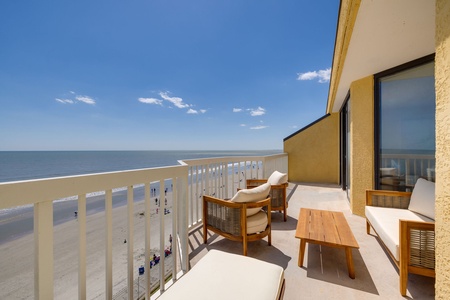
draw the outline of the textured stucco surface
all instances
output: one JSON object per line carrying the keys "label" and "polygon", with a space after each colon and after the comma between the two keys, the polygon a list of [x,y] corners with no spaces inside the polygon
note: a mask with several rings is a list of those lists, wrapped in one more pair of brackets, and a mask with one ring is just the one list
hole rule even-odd
{"label": "textured stucco surface", "polygon": [[350,165],[350,202],[352,212],[357,215],[364,216],[365,204],[365,194],[367,189],[372,189],[374,180],[374,125],[374,86],[373,75],[356,81],[351,84],[350,91],[350,150],[351,154]]}
{"label": "textured stucco surface", "polygon": [[339,113],[334,113],[293,136],[288,139],[284,142],[284,152],[289,154],[288,159],[289,171],[288,178],[292,182],[339,183]]}
{"label": "textured stucco surface", "polygon": [[435,69],[436,105],[436,243],[436,299],[448,299],[450,294],[450,196],[450,20],[450,1],[446,0],[436,0],[436,34],[435,38],[436,44]]}

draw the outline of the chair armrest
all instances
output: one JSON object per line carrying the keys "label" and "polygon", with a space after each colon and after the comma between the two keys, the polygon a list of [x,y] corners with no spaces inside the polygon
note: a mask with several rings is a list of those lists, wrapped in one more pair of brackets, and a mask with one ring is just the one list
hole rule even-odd
{"label": "chair armrest", "polygon": [[409,205],[411,194],[410,192],[391,191],[385,190],[366,190],[366,206],[373,206],[393,208],[398,208],[407,209]]}
{"label": "chair armrest", "polygon": [[270,206],[270,202],[271,198],[269,197],[265,199],[254,202],[234,202],[221,199],[209,196],[204,195],[203,197],[203,201],[205,202],[212,203],[222,206],[232,208],[255,208],[267,206]]}
{"label": "chair armrest", "polygon": [[430,274],[434,273],[435,265],[435,222],[425,222],[406,220],[400,220],[399,224],[400,236],[400,265],[407,266],[408,268],[415,267],[430,269]]}
{"label": "chair armrest", "polygon": [[267,206],[269,211],[270,211],[271,202],[271,198],[270,197],[266,198],[266,199],[254,202],[247,202],[239,203],[245,205],[246,208],[254,208],[263,207]]}
{"label": "chair armrest", "polygon": [[267,182],[267,179],[247,179],[246,182],[246,188],[248,189],[256,187],[263,184]]}
{"label": "chair armrest", "polygon": [[206,201],[207,202],[217,204],[217,205],[232,208],[239,208],[244,207],[240,204],[242,203],[238,203],[222,199],[217,198],[210,196],[204,195],[203,198],[204,205]]}

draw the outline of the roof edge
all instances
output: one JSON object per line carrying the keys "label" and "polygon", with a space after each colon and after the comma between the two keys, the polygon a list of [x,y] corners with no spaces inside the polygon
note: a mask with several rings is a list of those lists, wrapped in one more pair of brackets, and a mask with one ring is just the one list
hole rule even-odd
{"label": "roof edge", "polygon": [[297,131],[287,137],[283,139],[283,143],[284,142],[296,135],[312,126],[326,118],[330,116],[331,114],[329,113],[325,115],[309,124]]}

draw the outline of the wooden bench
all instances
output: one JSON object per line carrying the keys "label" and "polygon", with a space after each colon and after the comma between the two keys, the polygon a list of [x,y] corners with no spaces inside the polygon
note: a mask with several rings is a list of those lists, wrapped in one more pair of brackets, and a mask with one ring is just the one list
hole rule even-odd
{"label": "wooden bench", "polygon": [[412,273],[431,277],[435,277],[435,231],[434,216],[435,198],[434,183],[419,178],[412,193],[408,192],[377,190],[368,190],[366,193],[366,205],[365,212],[367,223],[367,234],[370,234],[370,228],[373,228],[383,246],[399,270],[400,288],[401,295],[406,296],[408,278],[408,274]]}

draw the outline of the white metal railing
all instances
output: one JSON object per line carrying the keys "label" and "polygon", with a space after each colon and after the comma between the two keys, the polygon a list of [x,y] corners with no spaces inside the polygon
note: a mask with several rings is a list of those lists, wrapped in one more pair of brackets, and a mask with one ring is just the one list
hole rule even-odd
{"label": "white metal railing", "polygon": [[[30,204],[34,206],[34,299],[54,299],[53,216],[53,201],[77,195],[78,207],[77,215],[79,236],[78,245],[79,258],[78,265],[78,299],[87,299],[86,284],[88,280],[86,269],[86,213],[87,195],[104,190],[105,198],[105,299],[113,299],[113,256],[112,252],[113,228],[112,208],[113,190],[122,187],[127,187],[127,291],[128,299],[135,299],[133,286],[134,282],[134,229],[133,214],[134,208],[133,189],[138,186],[144,186],[145,226],[145,267],[149,266],[150,258],[150,231],[151,227],[150,216],[151,186],[159,183],[159,201],[165,198],[165,181],[170,180],[172,187],[173,206],[172,211],[172,234],[175,242],[172,247],[173,261],[172,277],[175,282],[177,277],[188,271],[188,233],[190,228],[201,223],[201,195],[206,194],[226,198],[231,197],[238,187],[244,187],[246,178],[261,178],[269,176],[275,169],[287,173],[287,154],[265,156],[212,158],[180,161],[180,165],[176,166],[95,174],[12,182],[0,183],[0,209],[11,208]],[[160,292],[155,293],[154,298],[166,289],[165,282],[166,277],[164,255],[160,255],[159,272]],[[164,249],[165,229],[165,218],[160,217],[159,240],[160,250]],[[145,272],[145,299],[150,299],[151,288],[150,281],[150,272]]]}
{"label": "white metal railing", "polygon": [[406,154],[382,154],[380,168],[394,168],[396,171],[396,176],[404,177],[404,184],[407,186],[414,186],[417,179],[421,177],[431,181],[435,181],[435,165],[436,163],[434,155]]}
{"label": "white metal railing", "polygon": [[179,162],[189,166],[188,174],[189,200],[189,224],[189,229],[197,225],[201,222],[202,214],[202,195],[208,195],[226,199],[232,197],[238,188],[244,188],[246,183],[246,179],[254,179],[267,178],[272,172],[276,170],[287,173],[288,162],[286,153],[267,156],[250,156],[228,157],[186,160]]}

